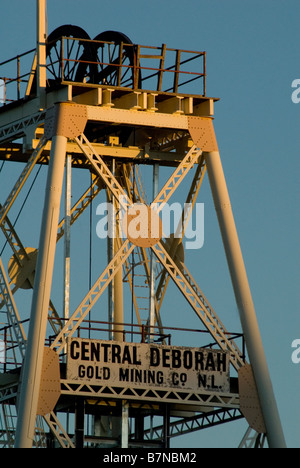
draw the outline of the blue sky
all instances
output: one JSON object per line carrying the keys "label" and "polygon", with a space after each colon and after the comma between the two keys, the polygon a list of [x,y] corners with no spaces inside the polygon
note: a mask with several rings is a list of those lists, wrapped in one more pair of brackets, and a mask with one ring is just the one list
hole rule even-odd
{"label": "blue sky", "polygon": [[[207,95],[221,98],[215,106],[215,120],[214,124],[244,257],[277,401],[288,446],[300,448],[299,366],[291,362],[292,340],[300,338],[300,302],[299,273],[300,261],[299,238],[300,231],[299,216],[299,118],[300,104],[292,103],[292,81],[300,78],[299,36],[300,0],[151,0],[104,1],[98,0],[48,0],[48,32],[63,24],[75,24],[85,29],[92,38],[102,31],[111,29],[123,32],[135,43],[158,46],[165,42],[168,47],[193,50],[205,50],[207,54]],[[205,203],[205,242],[196,261],[194,252],[187,254],[187,264],[222,320],[229,330],[238,328],[238,317],[214,211],[207,181],[199,194],[199,201]],[[35,47],[35,1],[11,0],[3,7],[0,19],[1,61]],[[244,423],[233,424],[173,441],[173,446],[186,447],[237,446],[247,428]],[[181,319],[171,298],[165,320],[166,324]],[[2,204],[11,186],[6,178],[1,180],[0,193]],[[199,326],[191,314],[190,327]],[[31,238],[24,226],[24,235]]]}

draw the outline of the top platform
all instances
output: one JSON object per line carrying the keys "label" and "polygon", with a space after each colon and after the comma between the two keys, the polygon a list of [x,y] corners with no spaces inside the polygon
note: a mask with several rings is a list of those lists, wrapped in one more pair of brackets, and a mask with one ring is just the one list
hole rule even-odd
{"label": "top platform", "polygon": [[[165,114],[177,116],[196,116],[213,117],[213,104],[218,98],[206,97],[206,52],[175,49],[167,48],[165,44],[159,47],[132,44],[126,35],[113,31],[107,31],[99,35],[92,41],[79,27],[68,25],[59,28],[49,35],[45,48],[46,56],[46,65],[38,65],[36,48],[17,56],[0,64],[0,92],[2,90],[2,105],[0,109],[0,159],[27,160],[27,156],[21,157],[18,149],[14,157],[7,149],[6,143],[15,141],[19,138],[23,138],[23,151],[27,151],[34,147],[35,128],[44,126],[45,111],[58,102],[72,102],[77,104],[120,110],[140,111],[155,114]],[[39,84],[41,75],[44,75],[44,89]],[[154,127],[161,126],[152,121]],[[174,130],[179,121],[175,121]],[[82,33],[79,37],[73,37],[77,34]],[[106,132],[106,127],[100,131]]]}
{"label": "top platform", "polygon": [[[88,88],[109,86],[122,91],[149,91],[158,93],[161,97],[171,94],[177,94],[206,98],[206,52],[175,49],[167,48],[165,44],[160,47],[138,45],[125,42],[128,38],[122,34],[112,31],[107,31],[97,36],[108,40],[92,40],[58,35],[63,31],[72,32],[74,27],[77,33],[77,27],[66,26],[57,29],[49,36],[46,46],[46,65],[39,66],[46,69],[46,89],[48,93],[56,90],[63,86],[72,85],[74,90],[73,95],[80,94]],[[37,59],[36,48],[0,64],[0,83],[2,90],[1,96],[2,108],[16,101],[32,98],[39,94],[37,74]]]}

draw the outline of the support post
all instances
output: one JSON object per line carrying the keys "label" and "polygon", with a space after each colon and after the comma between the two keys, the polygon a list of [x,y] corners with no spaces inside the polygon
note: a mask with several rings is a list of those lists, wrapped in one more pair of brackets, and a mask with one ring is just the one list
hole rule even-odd
{"label": "support post", "polygon": [[[108,306],[109,335],[109,339],[123,342],[123,324],[124,320],[123,303],[123,273],[121,268],[115,276],[113,280],[109,285]],[[112,194],[108,192],[107,197],[108,202],[111,204],[112,210],[109,220],[110,226],[109,225],[108,246],[108,263],[112,260],[119,248],[119,234],[120,230],[119,226],[120,222],[120,206],[118,202]],[[115,176],[116,169],[115,158],[112,161],[111,173]]]}
{"label": "support post", "polygon": [[44,108],[44,102],[46,86],[46,50],[47,28],[46,20],[47,14],[47,5],[46,0],[37,0],[37,96],[40,98],[41,108]]}
{"label": "support post", "polygon": [[[123,272],[122,267],[115,276],[114,281],[114,315],[113,336],[113,340],[123,342],[124,340],[124,329],[123,325],[124,321],[123,302]],[[116,239],[113,239],[114,243],[116,244]]]}
{"label": "support post", "polygon": [[128,401],[122,401],[122,421],[121,440],[121,448],[124,449],[128,449],[129,435],[129,406],[127,402]]}
{"label": "support post", "polygon": [[[113,340],[123,342],[124,340],[124,325],[123,327],[124,319],[123,286],[123,272],[122,267],[116,274],[113,281],[114,307],[114,317],[113,336]],[[120,219],[120,206],[118,201],[112,196],[113,210],[113,237],[112,241],[113,245],[113,256],[116,254],[119,248]]]}
{"label": "support post", "polygon": [[65,217],[64,228],[65,232],[64,239],[64,301],[63,305],[64,315],[65,322],[63,323],[63,327],[69,318],[70,288],[70,250],[71,216],[71,177],[72,157],[69,153],[66,158],[66,166],[65,189]]}
{"label": "support post", "polygon": [[53,138],[50,159],[40,238],[38,259],[37,264],[27,345],[24,364],[22,370],[20,398],[18,408],[15,448],[32,448],[40,387],[45,339],[53,271],[59,215],[67,141],[66,137],[57,135]]}
{"label": "support post", "polygon": [[84,426],[85,416],[85,403],[83,398],[82,397],[78,397],[75,404],[75,447],[78,449],[83,449],[84,447],[84,432],[85,424]]}
{"label": "support post", "polygon": [[[71,182],[72,160],[72,155],[67,153],[66,159],[65,182],[65,209],[64,232],[64,287],[63,310],[63,316],[62,329],[69,318],[70,298],[70,260],[71,238]],[[67,357],[67,346],[65,349],[65,361]]]}
{"label": "support post", "polygon": [[283,448],[286,446],[283,432],[264,351],[250,289],[231,206],[220,156],[218,151],[204,152],[210,184],[218,219],[228,264],[241,322],[250,361],[253,371],[267,433],[267,437],[270,448]]}
{"label": "support post", "polygon": [[[111,281],[108,287],[108,315],[109,329],[108,338],[109,340],[113,340],[113,333],[114,311],[114,281]],[[111,237],[109,234],[107,237],[107,255],[108,263],[110,263],[114,256],[113,251],[114,253],[114,243],[113,232]],[[108,194],[107,199],[108,203],[112,202],[112,197],[108,196],[111,194]],[[113,223],[111,226],[112,232],[113,230]],[[108,222],[113,222],[111,218]],[[113,214],[112,217],[113,219]]]}
{"label": "support post", "polygon": [[135,441],[142,442],[144,441],[144,424],[145,422],[144,415],[142,414],[135,416]]}
{"label": "support post", "polygon": [[166,449],[170,449],[170,409],[169,404],[167,404],[165,405],[164,424],[164,448]]}
{"label": "support post", "polygon": [[[150,281],[149,304],[149,342],[154,342],[155,324],[155,264],[156,258],[154,253],[151,249],[150,254]],[[154,164],[153,169],[153,200],[155,200],[158,194],[159,180],[159,164]]]}
{"label": "support post", "polygon": [[18,415],[15,444],[15,448],[31,448],[33,441],[40,388],[45,340],[53,272],[60,207],[67,143],[67,138],[75,138],[83,132],[87,121],[86,109],[82,106],[78,106],[72,103],[60,103],[47,111],[44,133],[46,139],[52,139],[44,206],[41,228],[37,265],[34,286],[27,344],[24,362],[21,375],[20,394],[18,406]]}

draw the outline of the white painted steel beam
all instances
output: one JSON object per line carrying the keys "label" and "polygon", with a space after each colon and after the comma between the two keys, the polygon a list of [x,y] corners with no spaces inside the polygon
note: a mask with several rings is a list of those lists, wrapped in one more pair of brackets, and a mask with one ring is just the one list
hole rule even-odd
{"label": "white painted steel beam", "polygon": [[70,260],[71,238],[71,177],[71,168],[72,156],[69,154],[67,154],[66,161],[65,188],[65,211],[64,228],[65,232],[64,245],[64,299],[63,303],[64,315],[64,319],[69,319],[70,289]]}
{"label": "white painted steel beam", "polygon": [[174,115],[170,114],[135,111],[124,109],[119,109],[90,106],[86,106],[88,120],[93,121],[112,123],[116,123],[140,126],[145,126],[175,129],[182,130],[188,130],[189,126],[189,120],[188,116],[183,115]]}
{"label": "white painted steel beam", "polygon": [[[155,324],[155,272],[156,274],[155,267],[156,267],[155,262],[155,258],[153,253],[151,250],[150,255],[150,277],[149,300],[149,342],[154,342]],[[153,167],[153,199],[155,200],[158,194],[159,178],[159,165],[155,164]]]}
{"label": "white painted steel beam", "polygon": [[232,282],[249,357],[253,370],[262,411],[267,432],[268,443],[270,448],[282,448],[286,447],[280,419],[267,364],[252,298],[245,267],[238,237],[226,183],[219,152],[218,151],[206,152],[205,157],[210,184],[218,219]]}
{"label": "white painted steel beam", "polygon": [[46,89],[47,82],[46,71],[46,48],[47,30],[47,26],[46,22],[47,12],[46,0],[37,0],[37,95],[40,100],[41,107],[44,107],[44,100]]}
{"label": "white painted steel beam", "polygon": [[76,381],[73,379],[61,379],[61,395],[72,395],[83,396],[89,398],[96,398],[125,400],[132,400],[140,402],[150,402],[176,404],[185,404],[188,412],[189,404],[195,411],[195,407],[202,411],[203,407],[216,408],[234,408],[239,409],[239,393],[219,392],[205,390],[201,393],[181,389],[177,391],[176,389],[164,389],[161,387],[153,387],[149,388],[146,383],[144,387],[140,385],[136,386],[132,385],[130,389],[125,385],[121,387],[101,383],[82,381]]}
{"label": "white painted steel beam", "polygon": [[128,207],[131,203],[125,191],[118,182],[115,177],[106,164],[100,156],[93,147],[86,137],[82,134],[79,138],[74,139],[83,153],[91,163],[93,167],[109,189],[115,198],[120,204],[122,208],[126,211]]}
{"label": "white painted steel beam", "polygon": [[15,444],[15,448],[31,448],[33,441],[34,430],[39,396],[43,359],[43,351],[45,339],[52,280],[57,232],[59,217],[59,211],[62,188],[67,139],[65,136],[58,135],[53,138],[52,153],[50,161],[40,239],[39,252],[35,280],[28,337],[28,341],[22,375]]}

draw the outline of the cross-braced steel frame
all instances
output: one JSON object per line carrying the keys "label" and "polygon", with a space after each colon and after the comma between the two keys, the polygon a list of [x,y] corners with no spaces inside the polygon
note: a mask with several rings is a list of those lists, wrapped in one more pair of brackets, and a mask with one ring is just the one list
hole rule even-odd
{"label": "cross-braced steel frame", "polygon": [[[60,49],[49,43],[48,58],[54,49],[58,57],[47,67],[61,87],[54,86],[52,77],[48,94],[34,94],[33,89],[39,76],[36,59],[29,77],[25,101],[1,111],[0,121],[1,156],[8,160],[8,147],[12,152],[12,160],[26,161],[25,167],[1,207],[0,222],[2,232],[13,253],[8,271],[0,261],[1,312],[5,317],[3,330],[6,342],[13,344],[6,352],[14,371],[9,366],[3,367],[0,381],[1,417],[0,435],[3,446],[13,447],[45,446],[52,443],[67,448],[85,445],[118,444],[123,447],[146,445],[149,440],[168,446],[170,438],[245,417],[258,433],[265,434],[270,447],[283,446],[284,441],[233,216],[213,126],[213,99],[204,95],[180,94],[178,90],[181,66],[189,60],[183,61],[181,52],[177,50],[175,66],[166,66],[168,48],[164,46],[154,55],[141,53],[141,47],[102,36],[93,42],[84,37],[77,46],[73,32],[71,37],[55,37],[54,44],[60,43]],[[112,386],[67,380],[64,372],[65,354],[69,338],[84,332],[86,322],[101,297],[109,293],[109,338],[121,341],[126,337],[123,310],[123,286],[128,283],[141,341],[153,340],[156,335],[164,344],[167,336],[163,322],[162,306],[171,280],[214,342],[213,346],[228,353],[232,370],[239,379],[232,379],[230,393],[184,391]],[[241,321],[250,366],[246,363],[245,350],[241,349],[226,328],[179,255],[180,245],[206,173],[209,179]],[[51,289],[57,243],[65,237],[65,309],[70,308],[66,296],[69,286],[70,228],[75,229],[77,221],[100,193],[105,193],[108,200],[114,204],[115,216],[111,221],[114,238],[109,240],[107,264],[74,311],[60,312],[51,301]],[[190,210],[183,210],[176,236],[167,240],[163,236],[140,245],[129,236],[121,235],[118,227],[120,211],[127,212],[135,203],[146,204],[157,216],[191,173],[192,181],[185,200]],[[39,246],[34,250],[24,246],[8,216],[37,163],[48,167]],[[60,221],[60,207],[66,161],[91,172],[91,183]],[[52,409],[41,409],[41,387],[45,370],[45,346],[60,358],[58,398]],[[164,186],[153,190],[152,202],[148,203],[139,168],[143,164],[154,167],[153,189],[157,181],[158,166],[168,166],[171,172]],[[33,289],[30,321],[24,332],[23,318],[14,299],[14,294],[23,287]],[[253,401],[254,424],[243,406],[242,377],[251,383]],[[85,410],[93,417],[94,435],[86,438],[79,436]],[[141,307],[137,281],[137,268],[141,271],[148,300],[146,307]],[[145,429],[144,420],[147,415],[160,415],[164,417],[164,425]],[[147,80],[155,78],[157,89],[141,90],[142,76],[148,70]],[[76,414],[74,434],[60,415],[68,412]],[[164,74],[174,73],[173,89],[163,93]],[[158,68],[143,66],[143,60],[159,60]],[[135,434],[128,432],[128,418],[135,419]],[[107,46],[107,63],[99,58],[100,44],[103,54]],[[194,416],[182,416],[182,411],[195,412]],[[205,68],[193,78],[205,77]],[[25,144],[12,143],[22,136]],[[248,432],[241,445],[247,447]],[[205,55],[193,53],[196,58],[205,59]],[[261,445],[257,435],[253,444]],[[16,398],[19,391],[18,406],[16,414]],[[97,414],[102,407],[102,420]],[[71,198],[70,187],[66,197]],[[75,49],[76,57],[70,58]],[[170,423],[171,416],[177,420]]]}

